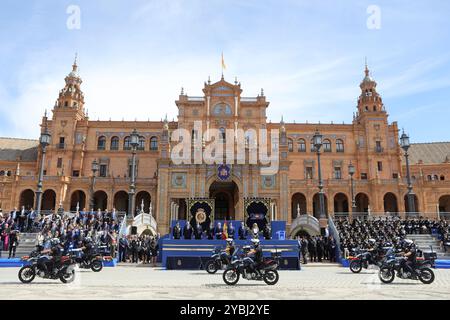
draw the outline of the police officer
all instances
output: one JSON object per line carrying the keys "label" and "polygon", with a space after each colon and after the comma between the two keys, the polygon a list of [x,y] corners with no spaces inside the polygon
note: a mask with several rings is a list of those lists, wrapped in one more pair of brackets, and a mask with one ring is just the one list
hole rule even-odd
{"label": "police officer", "polygon": [[402,256],[406,259],[402,262],[403,269],[404,271],[408,271],[411,275],[415,275],[416,274],[414,268],[416,262],[416,258],[417,254],[416,247],[413,241],[409,239],[405,240],[405,250]]}
{"label": "police officer", "polygon": [[180,240],[181,234],[181,229],[179,223],[180,222],[177,222],[173,229],[173,238],[178,240],[179,238]]}
{"label": "police officer", "polygon": [[247,229],[244,223],[245,222],[241,222],[241,225],[238,230],[238,235],[240,240],[245,240],[247,237]]}
{"label": "police officer", "polygon": [[190,240],[192,237],[192,229],[190,225],[189,221],[186,221],[186,225],[184,227],[183,231],[183,235],[184,239],[186,239]]}
{"label": "police officer", "polygon": [[202,235],[203,231],[201,225],[197,222],[194,232],[194,236],[196,240],[200,240],[202,239]]}
{"label": "police officer", "polygon": [[250,266],[250,269],[255,272],[259,274],[258,266],[263,262],[263,254],[262,249],[260,245],[260,240],[258,239],[252,239],[253,248],[249,251],[248,255],[250,256],[253,255],[253,262]]}

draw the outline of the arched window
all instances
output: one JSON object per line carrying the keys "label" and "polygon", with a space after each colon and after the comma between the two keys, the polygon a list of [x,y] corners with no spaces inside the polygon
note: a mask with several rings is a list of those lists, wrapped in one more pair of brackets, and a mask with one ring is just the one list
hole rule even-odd
{"label": "arched window", "polygon": [[5,176],[6,175],[4,170],[1,170],[0,172],[0,176]]}
{"label": "arched window", "polygon": [[298,139],[298,152],[306,152],[306,143],[304,139],[300,139],[299,141]]}
{"label": "arched window", "polygon": [[150,140],[150,150],[153,151],[157,151],[158,149],[158,141],[157,137],[152,137]]}
{"label": "arched window", "polygon": [[331,152],[332,150],[331,145],[331,141],[327,139],[326,138],[323,142],[324,153],[325,152]]}
{"label": "arched window", "polygon": [[440,178],[441,181],[445,181],[445,176],[443,175],[441,175]]}
{"label": "arched window", "polygon": [[434,175],[434,180],[436,181],[440,180],[439,179],[438,175]]}
{"label": "arched window", "polygon": [[310,148],[311,152],[316,152],[316,149],[314,144],[314,140],[311,140],[310,144]]}
{"label": "arched window", "polygon": [[141,136],[139,138],[139,144],[137,148],[137,150],[144,150],[145,148],[145,137]]}
{"label": "arched window", "polygon": [[375,106],[373,106],[373,110],[374,112],[377,111],[377,107]]}
{"label": "arched window", "polygon": [[106,148],[106,137],[102,136],[98,138],[97,150],[105,150]]}
{"label": "arched window", "polygon": [[293,141],[292,139],[288,139],[288,150],[289,152],[293,152]]}
{"label": "arched window", "polygon": [[119,137],[115,136],[111,138],[111,143],[110,150],[119,150]]}
{"label": "arched window", "polygon": [[432,181],[433,177],[430,175],[427,176],[428,181]]}
{"label": "arched window", "polygon": [[124,138],[123,150],[130,150],[132,149],[131,142],[131,138],[128,136]]}
{"label": "arched window", "polygon": [[337,139],[339,140],[336,140],[336,152],[344,152],[344,143],[341,139]]}

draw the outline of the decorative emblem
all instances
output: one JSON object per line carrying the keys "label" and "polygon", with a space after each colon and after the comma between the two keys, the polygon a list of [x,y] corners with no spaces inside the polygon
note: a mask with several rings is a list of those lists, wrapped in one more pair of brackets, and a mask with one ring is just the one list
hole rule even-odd
{"label": "decorative emblem", "polygon": [[207,217],[205,212],[203,208],[199,208],[196,213],[195,216],[196,221],[200,224],[201,224],[206,221],[206,219]]}
{"label": "decorative emblem", "polygon": [[230,166],[225,164],[220,164],[218,168],[218,178],[222,181],[228,180],[230,177],[231,170]]}

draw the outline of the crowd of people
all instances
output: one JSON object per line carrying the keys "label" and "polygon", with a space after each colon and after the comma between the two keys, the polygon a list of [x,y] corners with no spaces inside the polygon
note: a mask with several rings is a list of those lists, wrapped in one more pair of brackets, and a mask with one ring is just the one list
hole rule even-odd
{"label": "crowd of people", "polygon": [[339,234],[341,251],[344,255],[354,249],[363,249],[369,247],[369,240],[373,239],[378,243],[382,245],[393,245],[407,238],[407,234],[436,234],[442,242],[446,250],[445,239],[448,239],[449,225],[447,221],[443,220],[438,221],[429,219],[418,218],[410,219],[401,219],[398,217],[384,217],[382,218],[376,218],[372,220],[363,220],[355,219],[351,222],[346,218],[339,218],[335,223],[337,229]]}
{"label": "crowd of people", "polygon": [[159,239],[159,236],[141,235],[142,236],[133,235],[129,236],[123,236],[119,239],[118,256],[118,262],[126,262],[148,264],[152,263],[155,267],[158,254],[159,247],[158,243]]}
{"label": "crowd of people", "polygon": [[322,261],[336,262],[336,249],[337,245],[336,242],[332,236],[302,236],[298,239],[299,243],[299,250],[301,254],[300,259],[303,259],[303,264],[308,264],[308,258],[310,262],[324,262]]}

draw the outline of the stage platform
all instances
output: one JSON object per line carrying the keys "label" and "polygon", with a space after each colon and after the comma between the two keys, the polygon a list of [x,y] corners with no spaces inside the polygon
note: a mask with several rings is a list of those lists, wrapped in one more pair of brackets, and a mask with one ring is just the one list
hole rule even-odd
{"label": "stage platform", "polygon": [[[180,239],[178,240],[165,238],[161,240],[161,255],[163,268],[170,269],[196,269],[194,270],[204,269],[205,264],[210,258],[215,247],[221,247],[225,248],[226,244],[226,240],[188,240]],[[264,257],[271,257],[272,252],[281,254],[279,269],[290,270],[300,270],[298,245],[298,241],[294,240],[261,240],[261,244],[263,251]],[[236,248],[251,244],[251,240],[235,240],[235,246]]]}

